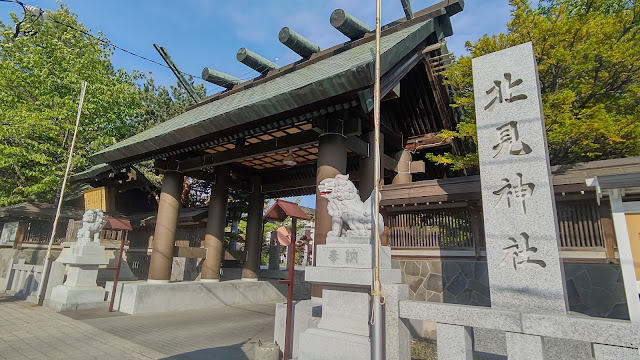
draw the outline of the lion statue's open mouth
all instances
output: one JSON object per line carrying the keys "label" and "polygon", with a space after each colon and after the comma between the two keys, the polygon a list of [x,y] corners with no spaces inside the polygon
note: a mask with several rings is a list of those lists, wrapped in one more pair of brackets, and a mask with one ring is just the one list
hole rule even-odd
{"label": "lion statue's open mouth", "polygon": [[[347,175],[338,174],[333,178],[329,178],[322,180],[318,186],[318,192],[320,196],[328,200],[328,212],[332,219],[332,230],[326,235],[330,237],[352,236],[363,237],[371,236],[372,222],[372,214],[371,197],[363,202],[359,196],[358,191]],[[383,223],[382,216],[380,216],[380,229],[383,230]]]}

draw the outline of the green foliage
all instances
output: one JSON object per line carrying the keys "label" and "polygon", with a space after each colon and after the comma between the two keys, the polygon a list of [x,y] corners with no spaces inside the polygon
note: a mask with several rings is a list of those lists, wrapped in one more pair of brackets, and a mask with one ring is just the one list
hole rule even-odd
{"label": "green foliage", "polygon": [[[28,21],[22,24],[20,37],[14,38],[15,24],[18,20],[17,14],[11,14],[13,24],[0,23],[0,206],[27,201],[52,202],[57,195],[63,176],[74,127],[81,81],[88,83],[74,155],[72,171],[77,172],[89,166],[88,157],[93,153],[183,112],[192,101],[181,86],[157,86],[150,75],[135,71],[128,73],[121,69],[114,69],[110,60],[112,49],[100,41],[60,24],[66,24],[83,31],[88,31],[63,3],[59,9],[48,14],[51,20]],[[154,174],[151,162],[136,165],[142,172],[158,184],[161,178]],[[200,83],[195,90],[203,98],[206,94],[205,87]],[[108,41],[103,34],[98,33],[101,40]]]}
{"label": "green foliage", "polygon": [[[511,0],[512,11],[507,34],[484,36],[473,43],[467,41],[466,46],[472,56],[463,56],[446,73],[447,81],[455,89],[454,106],[460,108],[465,116],[455,132],[443,134],[443,137],[471,137],[475,142],[476,136],[471,58],[480,56],[528,41],[533,42],[538,66],[551,163],[561,164],[640,155],[640,61],[640,6],[636,1],[620,0],[542,0],[536,8],[526,0]],[[462,157],[451,155],[429,155],[428,159],[436,163],[449,165],[454,170],[477,165],[477,153]]]}
{"label": "green foliage", "polygon": [[267,250],[266,254],[263,250],[261,253],[260,264],[263,265],[268,265],[269,263],[269,254]]}
{"label": "green foliage", "polygon": [[[22,31],[36,32],[35,35],[14,37],[14,26],[0,22],[0,118],[0,198],[0,206],[25,201],[52,201],[60,185],[74,128],[81,81],[88,83],[73,163],[75,168],[87,166],[87,155],[134,134],[139,127],[138,121],[141,104],[135,81],[141,77],[140,73],[114,69],[110,61],[112,51],[100,42],[52,21],[36,21],[23,24]],[[62,5],[57,11],[50,13],[49,17],[63,23],[85,30],[66,6]],[[16,14],[11,13],[13,23],[18,21]]]}
{"label": "green foliage", "polygon": [[[183,113],[186,109],[193,101],[184,88],[177,82],[177,86],[172,86],[168,89],[161,85],[157,85],[149,72],[149,76],[145,76],[145,81],[141,88],[141,118],[137,132],[144,130],[174,117]],[[194,85],[192,76],[187,79],[194,87],[197,94],[202,98],[206,97],[206,89],[202,83]]]}

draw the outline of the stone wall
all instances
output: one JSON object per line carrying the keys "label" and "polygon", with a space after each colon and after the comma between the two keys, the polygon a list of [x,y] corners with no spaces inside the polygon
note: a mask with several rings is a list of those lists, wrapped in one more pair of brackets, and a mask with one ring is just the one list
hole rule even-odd
{"label": "stone wall", "polygon": [[620,265],[611,264],[585,264],[565,263],[564,265],[566,284],[570,306],[570,310],[576,312],[592,316],[628,320],[629,317]]}
{"label": "stone wall", "polygon": [[[412,300],[440,302],[466,305],[487,306],[491,304],[489,288],[489,281],[486,261],[466,260],[392,260],[392,267],[401,269],[403,283],[409,285],[409,295]],[[619,319],[629,319],[621,273],[620,266],[615,264],[586,264],[564,263],[564,268],[570,311],[592,316]]]}
{"label": "stone wall", "polygon": [[490,306],[490,299],[488,278],[486,262],[455,260],[393,260],[393,267],[402,269],[402,283],[409,284],[409,296],[411,300],[431,301],[467,305]]}

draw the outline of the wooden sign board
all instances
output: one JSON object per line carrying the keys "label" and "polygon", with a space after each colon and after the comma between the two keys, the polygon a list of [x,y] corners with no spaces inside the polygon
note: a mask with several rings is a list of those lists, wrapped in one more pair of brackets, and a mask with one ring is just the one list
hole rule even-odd
{"label": "wooden sign board", "polygon": [[85,211],[92,209],[100,209],[107,213],[111,209],[107,209],[107,192],[105,187],[100,187],[92,189],[85,190],[84,194],[85,206]]}

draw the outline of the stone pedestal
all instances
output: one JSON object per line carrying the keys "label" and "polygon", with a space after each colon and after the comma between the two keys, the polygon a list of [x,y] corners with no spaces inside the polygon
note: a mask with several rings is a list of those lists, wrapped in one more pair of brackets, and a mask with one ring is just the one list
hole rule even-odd
{"label": "stone pedestal", "polygon": [[268,269],[271,270],[280,270],[280,244],[278,243],[275,244],[272,242],[269,249],[269,260]]}
{"label": "stone pedestal", "polygon": [[104,307],[106,305],[105,296],[105,289],[96,285],[96,281],[98,274],[98,269],[100,265],[105,265],[109,263],[109,259],[105,256],[104,247],[91,242],[71,246],[71,253],[59,258],[58,261],[69,265],[67,273],[67,278],[64,284],[54,287],[51,293],[51,297],[47,305],[59,311]]}
{"label": "stone pedestal", "polygon": [[[371,312],[370,288],[372,281],[373,246],[367,238],[327,238],[327,245],[317,245],[316,260],[317,266],[307,267],[305,271],[305,281],[323,284],[322,301],[322,316],[316,328],[310,328],[300,335],[299,360],[342,359],[371,359],[372,353],[371,349],[369,320]],[[381,281],[385,284],[400,284],[400,270],[391,269],[391,253],[389,247],[383,247],[380,253]],[[408,358],[408,348],[404,351],[400,350]],[[388,358],[405,358],[405,356],[398,357],[397,354]]]}

